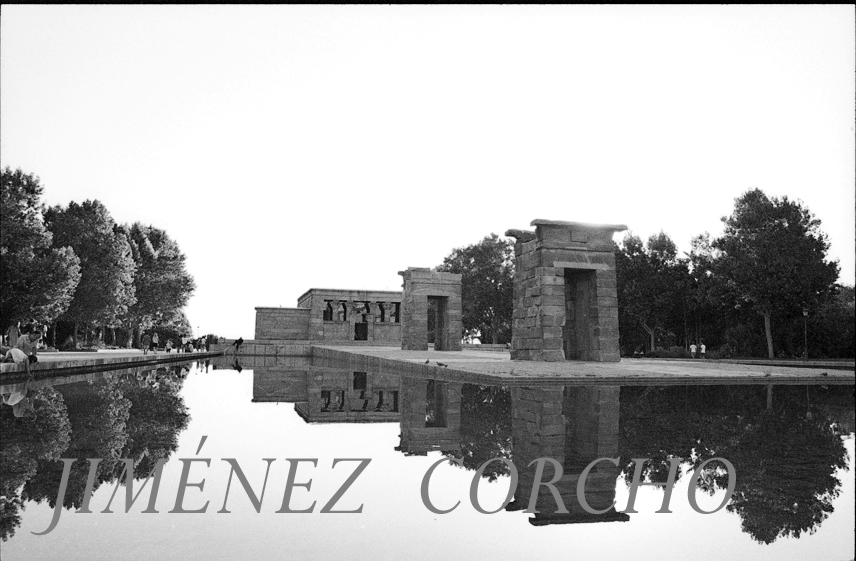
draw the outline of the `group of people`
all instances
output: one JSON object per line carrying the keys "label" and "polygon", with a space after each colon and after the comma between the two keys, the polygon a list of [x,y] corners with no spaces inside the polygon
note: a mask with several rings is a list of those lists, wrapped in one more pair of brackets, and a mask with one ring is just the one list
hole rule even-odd
{"label": "group of people", "polygon": [[182,345],[179,349],[179,351],[183,350],[184,352],[207,351],[208,347],[207,337],[202,337],[194,339],[185,336],[182,340]]}
{"label": "group of people", "polygon": [[3,357],[2,362],[7,363],[24,363],[29,377],[22,389],[1,395],[2,403],[11,407],[15,418],[32,418],[36,417],[34,405],[34,390],[30,387],[33,380],[30,365],[36,363],[39,344],[43,337],[43,331],[39,326],[32,324],[22,326],[17,322],[7,328],[2,339],[4,344],[0,344],[0,353]]}
{"label": "group of people", "polygon": [[698,347],[694,342],[690,344],[690,350],[691,356],[694,360],[696,357],[697,351],[700,351],[700,358],[703,359],[705,358],[706,348],[705,343],[701,342]]}
{"label": "group of people", "polygon": [[40,342],[43,337],[43,331],[38,325],[30,324],[21,327],[19,323],[15,323],[8,328],[5,333],[3,338],[6,345],[0,344],[0,355],[2,355],[2,361],[6,363],[25,363],[29,373],[29,365],[37,362],[37,354]]}
{"label": "group of people", "polygon": [[159,347],[159,337],[157,332],[153,332],[152,334],[144,333],[142,337],[141,344],[142,349],[144,354],[148,354],[149,351],[153,351],[156,355]]}
{"label": "group of people", "polygon": [[[184,352],[194,352],[198,350],[208,350],[207,336],[194,339],[187,337],[182,337],[179,345],[175,346],[172,339],[168,338],[164,344],[164,349],[167,353],[171,353],[172,349],[175,348],[177,353]],[[160,339],[157,332],[144,333],[141,340],[141,347],[144,354],[148,354],[150,350],[156,354],[160,346]]]}

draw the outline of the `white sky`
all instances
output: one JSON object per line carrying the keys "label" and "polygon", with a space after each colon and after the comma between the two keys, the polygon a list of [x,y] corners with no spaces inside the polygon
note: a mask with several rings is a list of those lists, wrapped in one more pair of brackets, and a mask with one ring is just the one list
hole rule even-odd
{"label": "white sky", "polygon": [[720,217],[731,213],[734,198],[752,187],[802,200],[822,222],[841,267],[841,283],[854,283],[854,67],[854,6],[704,7],[327,6],[323,7],[3,6],[0,21],[0,163],[41,176],[48,205],[99,198],[118,222],[142,221],[164,229],[180,244],[199,287],[187,311],[196,331],[252,338],[255,306],[293,306],[308,287],[400,289],[398,271],[410,266],[435,266],[455,247],[474,243],[489,233],[527,227],[534,218],[624,223],[643,238],[662,229],[685,251],[696,233],[721,233]]}

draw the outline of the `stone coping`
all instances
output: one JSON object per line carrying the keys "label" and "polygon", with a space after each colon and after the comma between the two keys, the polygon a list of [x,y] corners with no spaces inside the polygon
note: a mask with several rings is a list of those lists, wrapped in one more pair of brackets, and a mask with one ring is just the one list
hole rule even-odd
{"label": "stone coping", "polygon": [[315,293],[320,296],[331,295],[347,295],[342,293],[369,295],[367,294],[382,295],[386,297],[397,298],[400,300],[402,294],[401,290],[394,291],[366,289],[343,289],[321,288],[311,288],[298,297],[299,302],[312,293]]}
{"label": "stone coping", "polygon": [[541,219],[536,219],[530,222],[530,226],[561,226],[582,228],[603,230],[624,231],[629,228],[623,224],[599,224],[569,221],[561,221]]}
{"label": "stone coping", "polygon": [[[221,356],[223,351],[183,353],[167,353],[161,350],[157,354],[151,353],[144,355],[140,350],[118,350],[116,351],[84,352],[43,352],[38,354],[39,362],[30,365],[30,371],[34,377],[39,378],[51,376],[59,376],[84,372],[101,371],[124,368],[149,366],[167,363],[190,361],[202,358]],[[4,382],[26,377],[26,364],[2,363],[0,367],[0,377]]]}
{"label": "stone coping", "polygon": [[853,370],[831,370],[799,368],[774,365],[750,365],[726,363],[715,361],[663,361],[656,359],[623,359],[619,362],[593,362],[573,361],[555,362],[513,361],[503,353],[489,353],[467,350],[455,352],[429,351],[408,351],[379,347],[359,347],[327,345],[312,345],[312,359],[328,360],[334,365],[365,372],[394,372],[402,375],[476,383],[508,385],[754,385],[780,384],[803,385],[853,385],[856,380]]}

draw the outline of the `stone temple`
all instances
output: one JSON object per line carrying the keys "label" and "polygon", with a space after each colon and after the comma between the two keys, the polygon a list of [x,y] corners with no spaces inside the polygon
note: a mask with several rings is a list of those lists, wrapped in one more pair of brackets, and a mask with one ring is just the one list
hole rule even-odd
{"label": "stone temple", "polygon": [[612,238],[613,233],[628,229],[623,225],[598,225],[538,219],[531,222],[536,231],[508,230],[505,235],[516,238],[515,251],[514,299],[511,360],[552,361],[572,360],[593,361],[619,361],[618,328],[618,314],[615,261]]}
{"label": "stone temple", "polygon": [[[505,234],[516,239],[511,359],[521,361],[619,361],[617,293],[612,235],[627,228],[623,225],[602,225],[537,219],[531,222],[535,231],[509,230]],[[404,350],[427,350],[429,346],[429,315],[434,325],[434,351],[460,351],[462,347],[462,308],[461,275],[411,267],[398,273],[403,277],[402,291],[376,291],[312,288],[299,298],[297,308],[256,307],[255,346],[272,346],[294,343],[308,345],[320,343],[378,346],[399,346]]]}

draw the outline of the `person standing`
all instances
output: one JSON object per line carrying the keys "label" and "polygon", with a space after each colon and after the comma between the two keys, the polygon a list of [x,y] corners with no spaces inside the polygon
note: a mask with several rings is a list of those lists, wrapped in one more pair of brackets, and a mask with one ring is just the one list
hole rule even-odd
{"label": "person standing", "polygon": [[152,335],[152,349],[156,355],[159,345],[159,338],[157,333],[155,330]]}
{"label": "person standing", "polygon": [[701,343],[700,346],[700,357],[701,359],[705,359],[706,347],[704,343]]}
{"label": "person standing", "polygon": [[690,347],[691,357],[691,358],[695,359],[696,357],[697,347],[695,343],[691,343]]}
{"label": "person standing", "polygon": [[19,338],[21,334],[20,325],[20,321],[18,321],[9,326],[6,332],[7,342],[9,347],[16,347]]}
{"label": "person standing", "polygon": [[23,351],[26,356],[37,356],[38,343],[42,336],[41,328],[30,326],[25,329],[26,333],[18,339],[16,347]]}
{"label": "person standing", "polygon": [[147,355],[150,349],[151,345],[151,336],[147,333],[145,333],[142,338],[141,345],[144,355]]}

